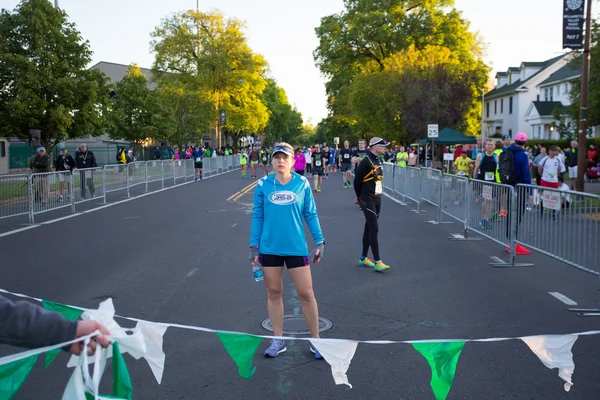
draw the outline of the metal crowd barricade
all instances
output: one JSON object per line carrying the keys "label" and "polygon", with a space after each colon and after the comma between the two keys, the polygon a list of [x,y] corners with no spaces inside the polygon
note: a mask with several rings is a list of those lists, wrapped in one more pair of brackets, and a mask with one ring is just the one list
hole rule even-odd
{"label": "metal crowd barricade", "polygon": [[206,177],[213,175],[216,171],[214,170],[215,164],[215,158],[211,157],[207,157],[209,158],[203,158],[203,175]]}
{"label": "metal crowd barricade", "polygon": [[5,218],[22,215],[29,215],[30,211],[30,202],[29,198],[30,192],[30,176],[25,174],[13,175],[6,175],[0,176],[0,219]]}
{"label": "metal crowd barricade", "polygon": [[[520,184],[517,187],[517,196],[515,213],[518,226],[516,238],[517,243],[542,253],[581,270],[600,277],[600,202],[600,196],[591,194]],[[581,313],[586,316],[591,315],[600,316],[600,297],[597,309],[570,309]]]}
{"label": "metal crowd barricade", "polygon": [[154,161],[147,161],[145,166],[146,170],[146,192],[148,192],[148,184],[155,182],[161,182],[161,188],[164,188],[163,165],[164,161],[156,160]]}
{"label": "metal crowd barricade", "polygon": [[400,167],[396,169],[396,173],[400,172],[401,174],[405,175],[404,182],[404,191],[403,195],[407,198],[411,200],[416,203],[417,207],[415,210],[410,210],[417,213],[424,212],[424,210],[421,210],[421,198],[420,194],[421,190],[421,176],[419,168],[411,167]]}
{"label": "metal crowd barricade", "polygon": [[106,194],[112,192],[123,190],[127,190],[128,186],[127,177],[128,172],[127,169],[128,168],[126,164],[113,164],[111,165],[107,165],[103,167],[103,174],[104,198],[104,202],[106,205]]}
{"label": "metal crowd barricade", "polygon": [[440,188],[442,175],[441,171],[436,169],[426,168],[420,168],[420,180],[421,184],[420,195],[420,199],[434,206],[439,207],[441,203],[441,192]]}
{"label": "metal crowd barricade", "polygon": [[163,163],[163,188],[164,186],[164,182],[170,181],[172,181],[174,186],[176,182],[175,179],[175,174],[174,161],[172,160],[164,160]]}
{"label": "metal crowd barricade", "polygon": [[441,205],[442,203],[442,213],[458,221],[459,222],[466,223],[466,197],[468,182],[468,178],[447,174],[442,174],[442,184],[443,184]]}
{"label": "metal crowd barricade", "polygon": [[393,191],[394,189],[394,170],[395,168],[394,164],[387,162],[386,161],[383,165],[383,181],[382,183],[383,187],[389,190]]}
{"label": "metal crowd barricade", "polygon": [[174,165],[173,164],[174,172],[174,180],[175,184],[177,183],[177,179],[183,179],[185,180],[186,173],[185,169],[186,165],[186,160],[175,160],[173,161]]}
{"label": "metal crowd barricade", "polygon": [[217,156],[216,159],[216,167],[217,173],[222,173],[223,171],[223,158],[225,158],[221,156]]}
{"label": "metal crowd barricade", "polygon": [[34,215],[42,213],[72,206],[72,177],[70,171],[62,171],[58,172],[38,173],[31,174],[31,184],[29,187],[31,192],[30,201],[30,222],[34,224]]}
{"label": "metal crowd barricade", "polygon": [[73,170],[72,180],[73,200],[73,213],[75,204],[94,200],[96,198],[105,198],[105,189],[106,187],[104,177],[104,168],[87,168],[85,169],[77,169]]}
{"label": "metal crowd barricade", "polygon": [[144,162],[132,162],[127,164],[128,186],[128,198],[130,195],[129,188],[146,183],[146,167],[145,169],[146,163]]}
{"label": "metal crowd barricade", "polygon": [[195,163],[193,159],[186,159],[185,162],[186,166],[185,167],[185,181],[189,180],[187,179],[193,180],[195,176]]}

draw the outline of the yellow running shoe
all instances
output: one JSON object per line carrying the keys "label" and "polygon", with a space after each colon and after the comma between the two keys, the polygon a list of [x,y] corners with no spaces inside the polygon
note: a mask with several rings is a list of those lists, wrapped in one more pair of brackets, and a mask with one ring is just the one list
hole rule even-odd
{"label": "yellow running shoe", "polygon": [[385,264],[380,260],[375,263],[373,268],[377,271],[384,271],[390,269],[390,266]]}
{"label": "yellow running shoe", "polygon": [[359,259],[358,265],[362,267],[374,268],[375,267],[375,263],[371,260],[368,258],[361,259],[363,258]]}

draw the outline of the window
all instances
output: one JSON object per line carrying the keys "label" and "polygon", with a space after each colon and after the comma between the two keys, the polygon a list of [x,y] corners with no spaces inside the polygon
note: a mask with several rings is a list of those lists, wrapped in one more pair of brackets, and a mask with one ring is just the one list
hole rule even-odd
{"label": "window", "polygon": [[497,112],[497,100],[495,100],[494,103],[494,113],[496,116]]}
{"label": "window", "polygon": [[2,158],[6,157],[6,142],[4,141],[0,141],[0,158]]}
{"label": "window", "polygon": [[509,99],[509,114],[512,114],[513,112],[513,99],[512,95]]}
{"label": "window", "polygon": [[554,87],[551,87],[549,91],[550,95],[550,101],[554,101],[553,100]]}
{"label": "window", "polygon": [[501,99],[500,106],[500,113],[503,114],[503,99]]}
{"label": "window", "polygon": [[488,103],[490,102],[486,103],[486,118],[489,118],[490,110],[490,103]]}
{"label": "window", "polygon": [[544,101],[549,101],[549,90],[550,89],[546,88],[544,90]]}
{"label": "window", "polygon": [[564,87],[563,94],[567,94],[568,92],[568,84],[566,83],[565,82]]}
{"label": "window", "polygon": [[508,131],[508,135],[510,135],[512,139],[512,129],[509,129]]}

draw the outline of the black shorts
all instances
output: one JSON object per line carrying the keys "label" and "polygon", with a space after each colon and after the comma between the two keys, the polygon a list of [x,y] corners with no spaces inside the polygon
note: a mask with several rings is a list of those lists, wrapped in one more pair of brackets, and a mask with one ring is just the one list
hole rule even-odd
{"label": "black shorts", "polygon": [[352,164],[348,163],[342,163],[341,166],[341,171],[344,172],[351,171],[352,167]]}
{"label": "black shorts", "polygon": [[312,170],[312,175],[315,176],[315,175],[322,176],[324,175],[324,171],[323,167],[313,167]]}
{"label": "black shorts", "polygon": [[203,162],[195,162],[194,165],[195,165],[195,169],[202,169],[203,167]]}
{"label": "black shorts", "polygon": [[285,265],[289,269],[295,268],[302,267],[309,265],[309,260],[307,256],[281,256],[277,255],[259,254],[259,260],[260,264],[264,267],[281,267]]}
{"label": "black shorts", "polygon": [[303,170],[295,170],[295,174],[296,173],[303,176],[305,171]]}

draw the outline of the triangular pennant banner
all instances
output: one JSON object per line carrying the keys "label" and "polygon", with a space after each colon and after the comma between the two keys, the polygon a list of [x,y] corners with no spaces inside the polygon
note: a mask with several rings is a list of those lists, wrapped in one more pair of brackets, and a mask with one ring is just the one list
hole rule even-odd
{"label": "triangular pennant banner", "polygon": [[352,386],[349,382],[346,373],[348,370],[352,359],[356,351],[359,342],[330,339],[316,339],[314,340],[310,340],[312,344],[320,353],[326,361],[330,364],[333,377],[336,384],[339,385],[344,384],[352,388]]}
{"label": "triangular pennant banner", "polygon": [[238,372],[240,376],[246,379],[250,379],[255,374],[256,367],[251,369],[254,355],[262,340],[260,337],[246,334],[237,334],[221,332],[216,332],[216,334],[235,363],[238,367]]}
{"label": "triangular pennant banner", "polygon": [[[83,310],[78,309],[57,303],[45,300],[42,300],[42,305],[46,310],[60,313],[64,318],[73,321],[77,320],[83,312]],[[56,349],[45,353],[45,369],[51,364],[61,351],[60,349]]]}
{"label": "triangular pennant banner", "polygon": [[165,325],[157,324],[145,321],[139,321],[135,328],[140,330],[143,336],[145,342],[147,353],[143,357],[148,363],[158,383],[161,384],[164,369],[165,359],[165,354],[162,348],[163,346],[163,337],[168,327]]}
{"label": "triangular pennant banner", "polygon": [[0,366],[0,399],[5,399],[9,400],[13,398],[29,375],[33,367],[39,356],[38,354]]}
{"label": "triangular pennant banner", "polygon": [[125,399],[131,399],[133,390],[132,384],[129,372],[122,354],[121,354],[118,343],[114,341],[113,346],[113,357],[112,361],[113,375],[113,394],[116,398]]}
{"label": "triangular pennant banner", "polygon": [[436,400],[445,400],[451,389],[455,374],[457,363],[465,343],[464,340],[460,342],[439,342],[413,343],[413,346],[428,362],[432,371],[432,376],[430,384],[435,396]]}
{"label": "triangular pennant banner", "polygon": [[565,391],[569,391],[572,385],[571,377],[574,371],[575,366],[573,361],[572,346],[579,337],[576,335],[548,335],[546,336],[540,336],[526,337],[522,339],[534,353],[535,353],[545,366],[551,369],[558,368],[559,372],[558,374],[565,382],[564,387]]}

